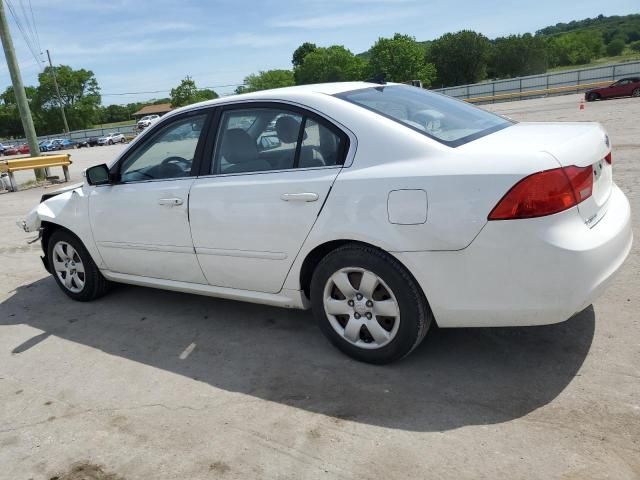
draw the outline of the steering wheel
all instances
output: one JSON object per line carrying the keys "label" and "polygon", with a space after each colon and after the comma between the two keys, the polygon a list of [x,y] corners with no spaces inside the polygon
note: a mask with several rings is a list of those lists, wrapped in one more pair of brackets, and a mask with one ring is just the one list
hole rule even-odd
{"label": "steering wheel", "polygon": [[182,157],[176,156],[170,156],[163,160],[159,166],[162,172],[164,177],[183,176],[188,173],[191,169],[191,164],[192,162]]}
{"label": "steering wheel", "polygon": [[182,163],[186,167],[190,168],[192,162],[182,157],[176,156],[171,156],[164,159],[161,163],[161,165],[166,166],[164,165]]}

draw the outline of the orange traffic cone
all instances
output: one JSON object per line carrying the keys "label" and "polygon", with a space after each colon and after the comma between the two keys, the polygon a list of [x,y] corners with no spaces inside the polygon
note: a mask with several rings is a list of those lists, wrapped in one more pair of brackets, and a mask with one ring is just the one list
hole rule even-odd
{"label": "orange traffic cone", "polygon": [[584,99],[581,99],[579,105],[579,110],[584,110],[585,108],[585,103]]}

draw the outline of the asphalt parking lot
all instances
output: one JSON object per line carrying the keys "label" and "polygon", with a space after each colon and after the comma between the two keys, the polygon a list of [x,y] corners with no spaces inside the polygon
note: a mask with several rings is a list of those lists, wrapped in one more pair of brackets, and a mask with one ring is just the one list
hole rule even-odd
{"label": "asphalt parking lot", "polygon": [[[381,478],[640,479],[640,98],[587,103],[585,110],[578,110],[579,95],[484,106],[520,121],[601,121],[609,131],[613,146],[614,178],[631,201],[636,242],[625,265],[604,295],[592,306],[566,322],[548,327],[434,330],[410,357],[391,366],[377,367],[354,362],[334,349],[322,336],[309,313],[126,286],[91,304],[76,303],[65,297],[41,266],[38,244],[27,245],[30,235],[19,232],[14,223],[34,206],[45,189],[36,188],[0,196],[0,479],[252,479]],[[72,151],[72,179],[80,181],[83,168],[112,159],[123,145]]]}

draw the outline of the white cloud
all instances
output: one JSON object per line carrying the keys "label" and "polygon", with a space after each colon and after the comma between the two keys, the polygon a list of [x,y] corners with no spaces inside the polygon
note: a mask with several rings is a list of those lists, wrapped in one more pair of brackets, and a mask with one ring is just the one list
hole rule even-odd
{"label": "white cloud", "polygon": [[402,9],[404,10],[388,11],[342,13],[323,15],[310,15],[302,17],[292,18],[274,18],[268,21],[269,26],[280,28],[323,29],[333,29],[351,26],[368,25],[374,23],[379,23],[402,18],[410,17],[416,14],[415,10],[411,9]]}
{"label": "white cloud", "polygon": [[248,32],[249,33],[238,33],[227,37],[217,38],[212,46],[217,47],[227,47],[231,46],[256,48],[280,46],[288,43],[291,41],[291,37],[284,35],[256,34]]}

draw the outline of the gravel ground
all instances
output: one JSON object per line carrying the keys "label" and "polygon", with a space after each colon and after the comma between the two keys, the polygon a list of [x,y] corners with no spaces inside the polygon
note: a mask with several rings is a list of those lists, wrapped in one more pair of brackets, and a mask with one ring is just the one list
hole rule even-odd
{"label": "gravel ground", "polygon": [[[324,340],[308,313],[135,287],[120,287],[99,301],[82,305],[66,298],[40,265],[38,245],[26,245],[29,236],[16,229],[13,223],[37,202],[43,187],[0,196],[0,479],[140,479],[381,478],[640,479],[640,324],[638,313],[640,285],[638,241],[614,283],[594,305],[561,325],[527,328],[435,330],[408,359],[386,367],[365,366],[341,355]],[[640,99],[625,99],[594,103],[579,111],[579,97],[574,95],[485,106],[520,121],[599,120],[608,128],[614,148],[614,177],[631,201],[637,239],[640,209]],[[79,181],[82,168],[111,159],[122,146],[73,151],[72,178]]]}

